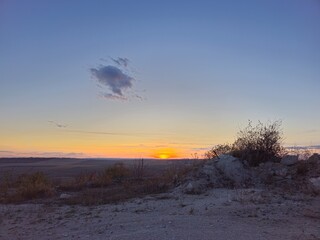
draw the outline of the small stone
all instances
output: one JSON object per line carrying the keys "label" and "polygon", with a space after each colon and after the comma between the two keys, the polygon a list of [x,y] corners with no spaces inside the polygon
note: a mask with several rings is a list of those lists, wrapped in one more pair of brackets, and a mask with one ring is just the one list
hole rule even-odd
{"label": "small stone", "polygon": [[189,182],[186,186],[183,191],[185,192],[183,193],[192,194],[199,194],[203,193],[204,190],[203,190],[202,186],[203,185],[196,181],[192,182]]}
{"label": "small stone", "polygon": [[64,193],[63,192],[60,196],[60,199],[68,199],[72,197],[72,195]]}

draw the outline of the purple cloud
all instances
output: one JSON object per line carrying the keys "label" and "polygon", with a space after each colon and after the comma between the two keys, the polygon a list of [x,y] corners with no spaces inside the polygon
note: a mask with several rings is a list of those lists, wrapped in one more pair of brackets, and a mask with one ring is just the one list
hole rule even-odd
{"label": "purple cloud", "polygon": [[99,84],[100,84],[107,87],[111,90],[114,95],[119,96],[123,96],[123,92],[128,89],[132,88],[132,83],[134,79],[134,78],[130,76],[125,73],[120,69],[114,66],[108,65],[110,66],[102,66],[98,68],[91,68],[90,70],[92,75],[95,77]]}
{"label": "purple cloud", "polygon": [[[98,87],[100,88],[100,92],[99,96],[104,99],[111,100],[124,101],[128,101],[134,99],[145,100],[144,97],[137,93],[133,86],[136,79],[133,76],[132,71],[128,66],[130,62],[129,59],[120,57],[116,58],[109,57],[109,64],[104,64],[94,68],[90,68],[89,70]],[[108,61],[103,59],[99,60]]]}

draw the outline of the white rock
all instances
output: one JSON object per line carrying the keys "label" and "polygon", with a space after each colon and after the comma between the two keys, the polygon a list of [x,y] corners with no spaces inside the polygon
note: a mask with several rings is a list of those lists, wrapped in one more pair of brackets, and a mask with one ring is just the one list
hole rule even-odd
{"label": "white rock", "polygon": [[204,190],[202,184],[196,181],[192,181],[194,182],[189,182],[183,190],[184,193],[191,194],[201,194]]}
{"label": "white rock", "polygon": [[312,185],[313,189],[318,193],[320,193],[320,177],[316,177],[318,178],[310,178],[309,180]]}
{"label": "white rock", "polygon": [[281,164],[288,166],[296,164],[298,161],[298,155],[288,155],[284,156],[281,160]]}
{"label": "white rock", "polygon": [[234,181],[235,183],[240,184],[242,183],[249,178],[249,175],[247,170],[245,169],[243,164],[240,159],[234,157],[230,155],[220,155],[218,160],[216,163],[216,167],[221,171],[222,171],[225,176],[230,179]]}

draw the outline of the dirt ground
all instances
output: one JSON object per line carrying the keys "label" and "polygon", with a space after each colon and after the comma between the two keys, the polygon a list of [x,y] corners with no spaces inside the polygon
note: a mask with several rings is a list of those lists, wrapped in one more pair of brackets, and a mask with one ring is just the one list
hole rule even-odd
{"label": "dirt ground", "polygon": [[[91,206],[67,205],[63,200],[58,198],[19,204],[0,204],[0,239],[8,240],[15,239],[90,239],[131,240],[149,239],[160,240],[167,239],[196,240],[200,239],[207,240],[231,239],[242,240],[270,239],[293,240],[320,240],[320,196],[313,196],[295,192],[289,195],[283,193],[279,190],[262,188],[231,189],[215,188],[198,195],[183,194],[179,187],[165,193],[132,199],[122,203]],[[17,162],[4,160],[0,161],[0,172],[10,170],[17,174],[27,171],[41,170],[53,178],[69,178],[81,172],[95,170],[115,163],[98,160],[93,161],[85,160],[47,160]],[[171,164],[169,161],[148,162],[146,166],[149,172],[156,171]]]}
{"label": "dirt ground", "polygon": [[267,191],[255,189],[213,189],[202,195],[187,195],[174,192],[145,197],[118,204],[94,206],[70,206],[57,203],[8,205],[0,205],[0,239],[120,239],[155,239],[184,239],[236,239],[240,240],[261,239],[313,239],[320,239],[320,197],[293,196],[287,197]]}

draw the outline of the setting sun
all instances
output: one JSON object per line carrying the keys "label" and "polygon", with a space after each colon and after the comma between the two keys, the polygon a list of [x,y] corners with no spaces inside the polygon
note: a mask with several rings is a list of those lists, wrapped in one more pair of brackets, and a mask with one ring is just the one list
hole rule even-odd
{"label": "setting sun", "polygon": [[168,159],[170,156],[167,154],[160,154],[159,157],[161,159]]}
{"label": "setting sun", "polygon": [[165,159],[174,158],[178,157],[178,155],[174,149],[169,149],[169,148],[167,149],[160,149],[156,150],[156,151],[153,155],[154,158],[161,159]]}

